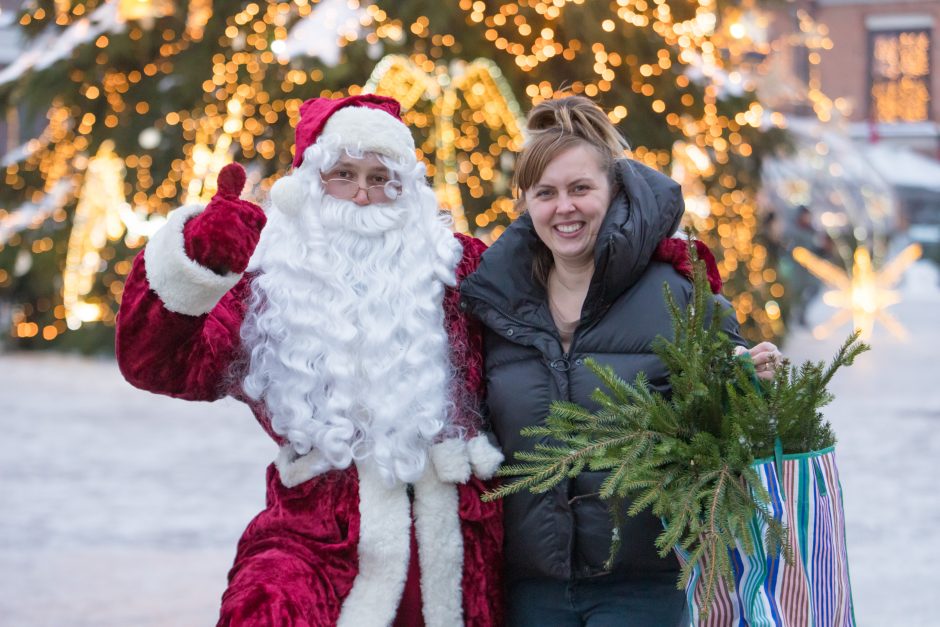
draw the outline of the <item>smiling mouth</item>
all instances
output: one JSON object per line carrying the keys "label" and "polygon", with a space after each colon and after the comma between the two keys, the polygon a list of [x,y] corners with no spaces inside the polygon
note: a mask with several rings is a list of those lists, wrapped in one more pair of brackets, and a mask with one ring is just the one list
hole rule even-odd
{"label": "smiling mouth", "polygon": [[578,222],[579,223],[571,224],[558,225],[554,228],[558,231],[563,234],[572,234],[577,232],[583,228],[584,223]]}

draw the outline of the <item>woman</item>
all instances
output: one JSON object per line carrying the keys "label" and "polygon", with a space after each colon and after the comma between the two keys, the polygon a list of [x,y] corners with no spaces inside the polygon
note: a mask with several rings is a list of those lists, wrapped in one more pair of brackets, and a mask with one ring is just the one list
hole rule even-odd
{"label": "woman", "polygon": [[[660,243],[677,229],[684,210],[679,186],[669,178],[622,156],[626,143],[600,109],[586,98],[570,97],[538,104],[527,118],[530,138],[518,160],[515,181],[520,209],[526,211],[484,255],[479,269],[462,283],[462,306],[485,324],[487,401],[492,425],[508,458],[533,447],[533,441],[520,435],[521,428],[543,421],[553,400],[568,400],[590,407],[597,380],[583,362],[588,357],[612,366],[623,379],[631,382],[639,371],[645,372],[652,388],[668,394],[668,371],[650,348],[656,335],[672,336],[671,322],[663,295],[664,282],[682,307],[691,300],[692,283],[662,258]],[[607,505],[596,496],[605,474],[588,472],[544,494],[519,493],[505,499],[505,554],[508,588],[509,626],[669,626],[683,621],[685,597],[675,586],[679,565],[674,557],[659,558],[654,543],[662,524],[650,514],[629,518],[621,530],[622,548],[609,571],[605,569],[612,531]],[[765,342],[749,351],[761,377],[771,377],[780,352]],[[726,316],[725,329],[736,343],[743,345],[734,316]]]}

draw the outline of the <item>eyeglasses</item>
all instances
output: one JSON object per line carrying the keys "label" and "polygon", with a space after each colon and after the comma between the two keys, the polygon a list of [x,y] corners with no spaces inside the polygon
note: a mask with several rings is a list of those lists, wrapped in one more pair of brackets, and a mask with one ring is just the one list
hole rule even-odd
{"label": "eyeglasses", "polygon": [[401,183],[397,181],[388,181],[383,184],[374,185],[363,188],[354,180],[345,178],[322,179],[326,192],[336,198],[343,200],[352,200],[358,193],[360,189],[364,189],[370,203],[379,204],[385,204],[395,201],[400,195],[402,191]]}

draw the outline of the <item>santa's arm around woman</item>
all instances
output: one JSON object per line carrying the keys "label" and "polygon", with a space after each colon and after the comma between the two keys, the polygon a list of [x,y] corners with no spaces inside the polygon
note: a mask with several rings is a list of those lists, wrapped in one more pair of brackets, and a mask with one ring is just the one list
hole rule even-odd
{"label": "santa's arm around woman", "polygon": [[239,332],[245,313],[249,282],[243,275],[266,221],[262,208],[238,198],[246,180],[243,167],[230,163],[219,175],[217,193],[204,209],[199,206],[184,206],[171,213],[166,224],[151,239],[143,252],[138,255],[126,282],[116,329],[116,354],[121,371],[130,383],[145,390],[191,400],[214,400],[226,395],[226,380],[240,344]]}

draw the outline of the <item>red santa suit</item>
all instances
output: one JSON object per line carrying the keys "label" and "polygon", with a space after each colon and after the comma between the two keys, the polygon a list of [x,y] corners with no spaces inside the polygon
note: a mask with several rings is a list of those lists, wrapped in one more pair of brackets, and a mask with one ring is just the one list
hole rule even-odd
{"label": "red santa suit", "polygon": [[[400,624],[451,627],[457,625],[489,626],[501,624],[501,567],[502,527],[500,503],[483,503],[480,497],[503,457],[480,431],[479,416],[466,401],[459,405],[454,420],[462,437],[445,439],[430,447],[426,469],[413,485],[389,481],[365,462],[325,471],[316,470],[316,448],[300,456],[284,434],[276,433],[266,403],[252,399],[242,386],[250,363],[240,333],[248,311],[253,275],[242,271],[258,239],[234,238],[223,220],[208,220],[213,205],[208,208],[186,207],[176,210],[135,261],[125,286],[117,327],[117,355],[123,375],[138,388],[187,400],[213,401],[227,395],[246,402],[265,431],[282,447],[276,461],[268,468],[266,507],[248,526],[241,539],[222,604],[220,625],[341,625],[360,627]],[[453,285],[446,288],[441,306],[450,344],[454,395],[478,401],[482,393],[480,329],[458,307],[458,291]],[[397,120],[397,102],[374,96],[319,102],[307,110],[298,127],[297,154],[316,140],[333,113],[344,106],[379,111],[395,124],[392,135],[398,143],[407,133],[406,149],[414,150],[407,129]],[[245,232],[260,232],[265,220],[254,205],[238,199],[244,172],[228,169],[220,175],[219,194],[213,203],[223,204]],[[457,283],[475,269],[485,246],[473,238],[456,235],[464,251],[455,271]],[[358,148],[370,149],[374,131],[363,126]],[[223,243],[212,250],[202,246],[209,240]]]}

